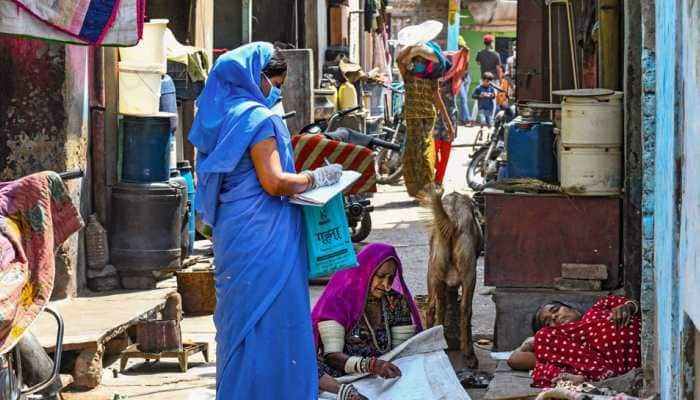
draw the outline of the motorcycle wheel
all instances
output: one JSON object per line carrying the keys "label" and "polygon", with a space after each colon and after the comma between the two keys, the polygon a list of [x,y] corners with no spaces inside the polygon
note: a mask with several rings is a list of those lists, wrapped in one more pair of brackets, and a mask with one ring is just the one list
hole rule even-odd
{"label": "motorcycle wheel", "polygon": [[484,166],[486,155],[488,151],[488,147],[483,147],[476,151],[472,157],[467,170],[466,178],[468,185],[472,190],[477,191],[483,190],[486,183],[486,178],[484,175]]}
{"label": "motorcycle wheel", "polygon": [[397,159],[402,156],[395,151],[391,151],[387,149],[382,149],[375,155],[375,167],[377,182],[381,184],[396,184],[402,176],[402,163],[400,159]]}
{"label": "motorcycle wheel", "polygon": [[352,243],[358,243],[364,240],[368,237],[371,232],[372,226],[371,216],[369,212],[365,211],[363,215],[361,220],[356,223],[355,225],[350,227],[351,239]]}

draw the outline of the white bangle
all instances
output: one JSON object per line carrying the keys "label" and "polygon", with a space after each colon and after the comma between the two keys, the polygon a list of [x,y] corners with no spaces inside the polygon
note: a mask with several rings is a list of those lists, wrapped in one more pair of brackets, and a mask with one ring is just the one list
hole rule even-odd
{"label": "white bangle", "polygon": [[328,320],[326,321],[322,321],[318,323],[319,336],[323,345],[323,351],[324,355],[332,353],[342,352],[344,348],[345,330],[341,324],[332,320]]}
{"label": "white bangle", "polygon": [[354,374],[361,373],[361,367],[362,359],[364,358],[357,356],[352,356],[347,359],[347,360],[344,366],[344,371],[345,373],[350,375]]}

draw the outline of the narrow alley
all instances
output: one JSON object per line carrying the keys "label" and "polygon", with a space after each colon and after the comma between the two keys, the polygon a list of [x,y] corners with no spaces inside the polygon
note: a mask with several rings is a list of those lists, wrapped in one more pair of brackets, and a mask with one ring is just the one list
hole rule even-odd
{"label": "narrow alley", "polygon": [[545,400],[700,400],[700,112],[700,0],[217,0],[0,0],[0,273],[0,400]]}

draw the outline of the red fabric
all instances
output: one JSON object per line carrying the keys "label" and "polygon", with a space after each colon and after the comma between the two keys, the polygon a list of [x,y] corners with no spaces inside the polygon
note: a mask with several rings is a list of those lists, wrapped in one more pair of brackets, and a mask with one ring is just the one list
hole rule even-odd
{"label": "red fabric", "polygon": [[442,184],[446,171],[450,155],[452,144],[448,141],[439,140],[435,140],[436,158],[436,172],[435,183]]}
{"label": "red fabric", "polygon": [[551,381],[562,373],[569,373],[582,375],[588,380],[596,381],[613,376],[618,376],[640,366],[640,343],[641,321],[638,316],[633,316],[629,324],[619,329],[615,327],[610,318],[613,308],[623,304],[628,300],[623,297],[610,295],[599,301],[584,314],[581,321],[554,327],[546,327],[536,332],[534,344],[537,363],[532,375],[534,387],[551,387]]}
{"label": "red fabric", "polygon": [[363,174],[346,192],[350,194],[363,193],[372,193],[377,191],[374,154],[372,150],[364,147],[328,139],[322,135],[301,134],[292,136],[292,144],[295,154],[295,165],[297,171],[318,168],[325,165],[326,158],[329,162],[341,164],[345,170],[352,170]]}
{"label": "red fabric", "polygon": [[442,79],[447,80],[452,80],[451,82],[453,95],[457,96],[459,93],[469,63],[470,51],[469,49],[463,48],[452,55],[452,66]]}

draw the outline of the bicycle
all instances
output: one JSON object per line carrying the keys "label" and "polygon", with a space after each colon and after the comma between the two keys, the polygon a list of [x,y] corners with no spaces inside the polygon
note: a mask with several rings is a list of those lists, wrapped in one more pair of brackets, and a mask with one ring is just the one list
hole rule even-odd
{"label": "bicycle", "polygon": [[385,107],[384,124],[381,129],[382,133],[382,139],[386,141],[400,146],[400,150],[396,150],[383,148],[379,150],[375,158],[375,169],[378,183],[385,184],[396,184],[402,176],[402,166],[403,152],[405,147],[406,133],[403,105],[403,97],[405,93],[403,89],[403,83],[398,82],[391,85],[382,85],[391,91],[392,95],[392,104],[391,111],[385,98]]}

